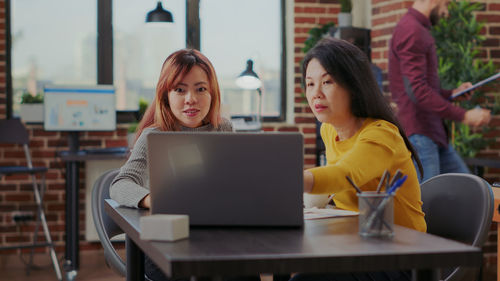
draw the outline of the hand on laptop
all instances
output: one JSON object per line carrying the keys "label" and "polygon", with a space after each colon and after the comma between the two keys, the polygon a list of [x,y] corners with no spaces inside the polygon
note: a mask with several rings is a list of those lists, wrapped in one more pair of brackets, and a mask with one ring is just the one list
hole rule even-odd
{"label": "hand on laptop", "polygon": [[146,195],[139,203],[139,207],[144,208],[148,208],[149,210],[150,206],[150,194]]}

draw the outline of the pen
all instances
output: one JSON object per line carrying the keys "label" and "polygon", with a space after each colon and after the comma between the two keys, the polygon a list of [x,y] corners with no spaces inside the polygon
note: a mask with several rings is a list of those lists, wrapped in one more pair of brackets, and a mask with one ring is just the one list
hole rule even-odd
{"label": "pen", "polygon": [[389,184],[391,176],[390,172],[388,172],[385,180],[385,188],[386,192],[390,187],[390,184]]}
{"label": "pen", "polygon": [[405,181],[407,179],[407,175],[404,176],[396,181],[387,192],[389,196],[395,192]]}
{"label": "pen", "polygon": [[392,179],[389,184],[390,187],[392,187],[397,180],[402,176],[402,173],[400,169],[398,169],[394,175]]}
{"label": "pen", "polygon": [[362,190],[354,183],[350,177],[346,175],[345,177],[354,188],[355,190],[356,188],[357,193],[362,193]]}
{"label": "pen", "polygon": [[327,208],[330,204],[330,206],[335,206],[335,204],[333,200],[333,198],[335,195],[336,194],[331,194],[328,198],[328,200],[326,206]]}
{"label": "pen", "polygon": [[387,169],[386,169],[383,174],[380,180],[376,190],[377,193],[381,193],[380,192],[382,185],[385,181],[388,171]]}

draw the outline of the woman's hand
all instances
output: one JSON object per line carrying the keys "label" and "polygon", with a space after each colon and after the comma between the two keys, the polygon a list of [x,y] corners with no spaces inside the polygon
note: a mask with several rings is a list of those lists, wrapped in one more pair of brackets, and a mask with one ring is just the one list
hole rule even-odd
{"label": "woman's hand", "polygon": [[308,193],[311,192],[314,184],[314,178],[313,174],[309,171],[305,170],[307,171],[304,171],[303,179],[304,181],[304,192]]}
{"label": "woman's hand", "polygon": [[145,208],[149,209],[150,207],[150,194],[146,195],[139,203],[139,207],[144,208]]}

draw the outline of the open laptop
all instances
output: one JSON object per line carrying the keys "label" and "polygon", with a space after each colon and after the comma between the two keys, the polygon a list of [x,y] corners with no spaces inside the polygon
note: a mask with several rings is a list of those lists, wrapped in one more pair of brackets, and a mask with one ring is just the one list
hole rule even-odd
{"label": "open laptop", "polygon": [[151,195],[151,213],[156,214],[188,214],[190,225],[211,226],[303,226],[303,136],[299,133],[249,133],[193,132],[154,132],[147,135],[148,147],[148,160]]}

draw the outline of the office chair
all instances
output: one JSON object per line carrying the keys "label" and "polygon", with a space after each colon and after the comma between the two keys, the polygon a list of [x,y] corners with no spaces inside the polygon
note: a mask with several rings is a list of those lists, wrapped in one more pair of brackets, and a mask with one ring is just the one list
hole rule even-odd
{"label": "office chair", "polygon": [[105,199],[110,199],[110,195],[109,190],[112,182],[118,173],[120,169],[113,169],[105,172],[98,178],[94,184],[92,192],[92,213],[95,226],[104,251],[105,259],[107,263],[115,272],[124,277],[126,276],[126,262],[119,256],[111,242],[111,238],[120,234],[124,233],[120,228],[106,213],[104,209],[104,205]]}
{"label": "office chair", "polygon": [[[421,184],[421,193],[428,233],[451,239],[481,248],[487,238],[494,210],[494,198],[492,190],[489,184],[480,177],[470,174],[449,173],[436,176],[429,179]],[[478,280],[479,269],[460,267],[443,270],[441,279],[447,281],[464,280]]]}
{"label": "office chair", "polygon": [[[26,160],[26,165],[6,166],[0,166],[0,177],[4,175],[23,174],[29,174],[31,179],[37,209],[36,222],[34,234],[33,243],[28,245],[20,245],[1,247],[1,249],[32,248],[29,259],[28,274],[31,267],[33,258],[33,249],[37,247],[49,247],[50,255],[58,280],[62,280],[61,270],[58,261],[47,223],[43,207],[43,199],[45,188],[45,173],[49,170],[45,167],[34,167],[32,163],[29,147],[29,133],[19,119],[9,119],[5,120],[0,120],[0,143],[15,144],[22,145]],[[38,231],[40,222],[41,222],[46,241],[48,243],[41,243],[37,244]],[[37,183],[36,175],[39,174],[41,177],[41,183]]]}

